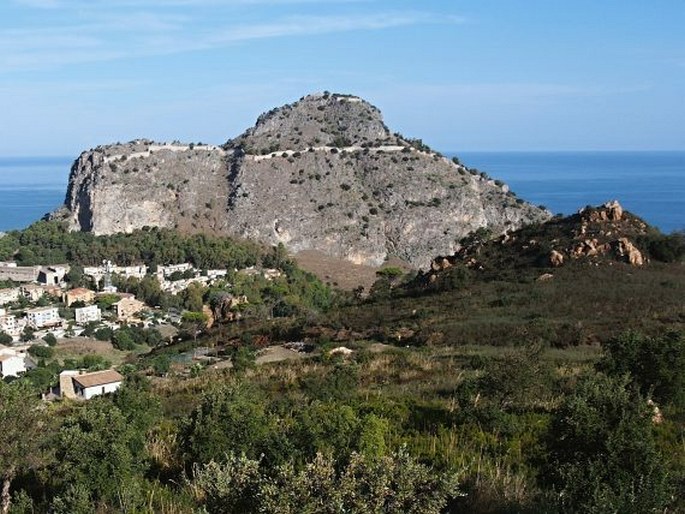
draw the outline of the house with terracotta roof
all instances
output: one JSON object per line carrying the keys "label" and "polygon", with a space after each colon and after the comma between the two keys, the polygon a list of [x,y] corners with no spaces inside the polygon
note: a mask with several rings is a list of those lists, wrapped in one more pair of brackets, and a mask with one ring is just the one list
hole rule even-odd
{"label": "house with terracotta roof", "polygon": [[126,321],[133,318],[141,311],[146,308],[146,304],[143,302],[138,300],[133,297],[125,297],[112,305],[116,310],[117,319],[121,321]]}
{"label": "house with terracotta roof", "polygon": [[85,288],[79,287],[70,290],[64,293],[63,300],[66,304],[68,308],[70,306],[76,302],[82,302],[86,304],[92,303],[95,299],[95,292],[91,290]]}
{"label": "house with terracotta roof", "polygon": [[60,392],[62,397],[67,398],[72,398],[89,399],[96,396],[115,392],[121,385],[124,379],[117,371],[112,369],[108,370],[87,373],[80,370],[66,370],[60,373]]}

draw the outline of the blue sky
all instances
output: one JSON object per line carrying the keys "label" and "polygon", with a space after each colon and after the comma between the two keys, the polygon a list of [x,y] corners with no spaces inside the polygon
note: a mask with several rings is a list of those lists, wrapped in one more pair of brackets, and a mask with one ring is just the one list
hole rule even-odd
{"label": "blue sky", "polygon": [[35,155],[72,155],[99,144],[138,138],[222,143],[252,125],[260,113],[309,93],[326,90],[360,95],[379,107],[392,130],[423,139],[438,150],[630,150],[685,149],[685,0],[524,0],[436,1],[370,0],[3,0],[0,6],[0,156]]}

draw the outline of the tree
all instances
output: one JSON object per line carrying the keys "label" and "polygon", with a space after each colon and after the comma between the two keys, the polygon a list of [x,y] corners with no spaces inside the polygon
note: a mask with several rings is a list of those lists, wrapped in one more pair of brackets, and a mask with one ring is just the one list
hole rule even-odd
{"label": "tree", "polygon": [[208,319],[206,314],[202,312],[184,312],[181,321],[183,328],[189,331],[195,343],[197,341],[197,337],[202,330],[206,327]]}
{"label": "tree", "polygon": [[103,327],[94,331],[93,335],[97,340],[102,341],[107,341],[112,339],[114,332],[110,327]]}
{"label": "tree", "polygon": [[33,340],[35,331],[35,329],[28,325],[26,325],[23,330],[21,336],[21,341],[26,342]]}
{"label": "tree", "polygon": [[203,297],[205,290],[203,286],[197,283],[192,283],[183,291],[182,295],[185,308],[191,311],[201,311],[203,306]]}
{"label": "tree", "polygon": [[66,274],[65,279],[72,287],[79,287],[85,285],[85,277],[83,269],[83,266],[76,264],[72,264],[68,273]]}
{"label": "tree", "polygon": [[603,344],[604,355],[597,368],[609,374],[617,376],[629,373],[633,382],[643,395],[652,396],[657,402],[666,403],[672,403],[680,407],[685,407],[685,338],[682,333],[671,332],[661,336],[647,337],[635,332],[627,332]]}
{"label": "tree", "polygon": [[153,372],[154,370],[155,375],[161,376],[165,376],[169,372],[171,365],[171,358],[167,355],[163,354],[154,358],[152,362]]}
{"label": "tree", "polygon": [[292,267],[293,264],[289,257],[287,250],[282,242],[277,245],[272,247],[270,252],[262,257],[262,265],[266,268],[279,269],[283,270],[288,267]]}
{"label": "tree", "polygon": [[[135,511],[141,500],[141,489],[145,467],[143,447],[145,443],[144,432],[116,406],[104,399],[94,399],[67,418],[57,434],[55,443],[56,461],[54,472],[59,502],[68,504],[64,508],[69,511],[69,499],[78,487],[82,489],[76,497],[71,499],[81,505],[89,500],[94,505],[101,503],[117,507],[124,512]],[[91,512],[98,510],[92,507]]]}
{"label": "tree", "polygon": [[191,414],[184,427],[182,439],[182,446],[190,462],[206,463],[231,454],[244,454],[253,459],[261,454],[270,430],[263,397],[253,390],[243,386],[232,384],[218,387],[204,395],[199,405]]}
{"label": "tree", "polygon": [[9,513],[11,498],[11,482],[17,474],[26,471],[39,463],[39,455],[38,448],[41,443],[41,435],[43,431],[43,414],[35,394],[24,384],[17,382],[8,385],[0,381],[0,478],[1,482],[0,501],[0,513],[5,514]]}
{"label": "tree", "polygon": [[642,397],[629,391],[627,376],[615,378],[599,373],[582,377],[571,395],[566,398],[553,417],[549,432],[549,461],[545,476],[555,492],[555,500],[563,512],[639,513],[662,511],[670,500],[670,491],[663,457],[657,452],[651,425],[651,413]]}
{"label": "tree", "polygon": [[39,345],[33,345],[28,348],[28,352],[30,355],[40,359],[46,359],[51,358],[54,354],[54,350],[50,347],[43,346]]}
{"label": "tree", "polygon": [[4,345],[8,345],[12,344],[13,340],[12,336],[3,331],[0,331],[0,344]]}
{"label": "tree", "polygon": [[51,347],[55,346],[57,344],[57,340],[53,333],[49,332],[42,339]]}
{"label": "tree", "polygon": [[136,344],[130,332],[123,327],[117,331],[113,333],[112,339],[112,343],[114,347],[120,350],[125,351],[131,351],[135,349]]}
{"label": "tree", "polygon": [[255,359],[256,357],[254,349],[247,346],[239,346],[232,351],[231,360],[233,365],[233,369],[237,372],[242,372],[255,367]]}

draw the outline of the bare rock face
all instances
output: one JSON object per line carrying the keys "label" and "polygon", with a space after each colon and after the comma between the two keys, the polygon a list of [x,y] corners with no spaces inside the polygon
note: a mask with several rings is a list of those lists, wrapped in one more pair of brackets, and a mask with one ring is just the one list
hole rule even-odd
{"label": "bare rock face", "polygon": [[645,261],[642,254],[636,246],[627,238],[623,237],[618,239],[616,242],[616,251],[618,256],[633,266],[643,266]]}
{"label": "bare rock face", "polygon": [[282,243],[292,252],[314,250],[359,264],[376,266],[395,256],[417,267],[429,265],[433,255],[449,255],[457,249],[459,240],[476,229],[489,228],[494,234],[550,218],[550,213],[516,199],[506,186],[452,162],[418,142],[392,134],[384,124],[379,110],[356,96],[323,94],[304,97],[295,103],[271,111],[259,117],[256,125],[222,147],[203,145],[160,144],[145,140],[100,147],[82,154],[73,165],[64,209],[56,216],[68,221],[72,229],[104,234],[130,231],[147,226],[173,227],[186,232],[207,232],[247,238],[270,244]]}
{"label": "bare rock face", "polygon": [[143,139],[123,145],[110,145],[82,153],[72,166],[65,204],[67,218],[74,229],[92,232],[98,235],[132,231],[147,226],[192,229],[202,226],[204,230],[221,233],[226,225],[225,205],[228,192],[226,151],[218,147],[174,144],[158,144]]}

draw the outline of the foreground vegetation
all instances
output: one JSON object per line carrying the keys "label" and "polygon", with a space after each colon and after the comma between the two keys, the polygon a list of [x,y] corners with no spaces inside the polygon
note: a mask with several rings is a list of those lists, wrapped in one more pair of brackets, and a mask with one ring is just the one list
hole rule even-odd
{"label": "foreground vegetation", "polygon": [[[314,513],[387,513],[678,512],[685,509],[685,273],[682,262],[654,262],[642,270],[618,263],[604,266],[575,265],[553,270],[553,279],[537,280],[547,270],[525,265],[489,274],[455,266],[430,283],[391,271],[382,272],[370,295],[333,293],[313,279],[299,280],[301,272],[277,249],[265,254],[268,263],[287,271],[282,280],[267,284],[253,278],[236,281],[257,307],[237,323],[219,323],[199,336],[171,345],[161,344],[119,367],[128,377],[118,393],[86,402],[41,403],[30,379],[0,385],[0,470],[6,493],[2,500],[11,512]],[[255,357],[266,345],[305,340],[313,351],[295,360],[256,365]],[[175,356],[201,346],[231,359],[231,368],[214,369],[213,365],[175,363]],[[214,291],[198,291],[200,304],[211,304]],[[350,355],[330,351],[342,344],[353,351]]]}

